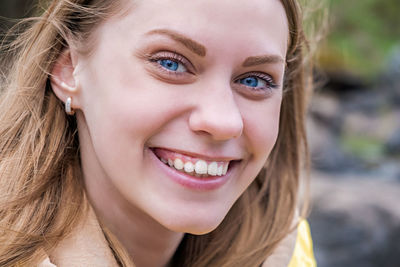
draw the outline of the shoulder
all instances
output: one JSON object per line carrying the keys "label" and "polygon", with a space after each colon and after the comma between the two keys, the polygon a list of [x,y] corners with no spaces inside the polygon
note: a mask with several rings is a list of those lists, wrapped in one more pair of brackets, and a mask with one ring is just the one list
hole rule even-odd
{"label": "shoulder", "polygon": [[263,263],[262,267],[276,267],[280,266],[285,267],[316,267],[316,263],[313,252],[313,246],[309,226],[306,220],[302,219],[299,223],[296,231],[294,231],[287,236],[279,245],[271,256]]}
{"label": "shoulder", "polygon": [[111,250],[100,225],[92,210],[91,210],[74,229],[70,233],[57,243],[57,246],[46,252],[47,259],[38,266],[43,267],[61,267],[66,266],[70,267],[91,266],[103,267],[118,266],[118,264]]}
{"label": "shoulder", "polygon": [[39,264],[38,267],[57,267],[57,266],[51,263],[49,258],[47,257],[44,261]]}
{"label": "shoulder", "polygon": [[274,251],[265,261],[262,265],[262,267],[284,267],[288,266],[288,265],[291,260],[295,246],[297,233],[298,229],[288,234],[280,243]]}
{"label": "shoulder", "polygon": [[292,258],[288,267],[296,267],[300,266],[309,267],[316,267],[316,262],[314,256],[313,249],[313,245],[309,225],[306,220],[301,220],[298,226],[296,242]]}

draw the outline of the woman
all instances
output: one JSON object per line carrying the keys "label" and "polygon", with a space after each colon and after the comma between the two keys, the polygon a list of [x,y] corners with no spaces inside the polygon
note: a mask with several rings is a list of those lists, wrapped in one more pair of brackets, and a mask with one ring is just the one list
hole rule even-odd
{"label": "woman", "polygon": [[[304,120],[307,79],[303,56],[304,44],[299,7],[296,0],[196,1],[58,0],[45,3],[42,13],[10,47],[12,62],[0,100],[0,215],[0,266],[34,266],[48,257],[57,266],[169,266],[286,266],[292,252],[299,174],[306,150]],[[274,260],[279,251],[286,251],[284,259]]]}

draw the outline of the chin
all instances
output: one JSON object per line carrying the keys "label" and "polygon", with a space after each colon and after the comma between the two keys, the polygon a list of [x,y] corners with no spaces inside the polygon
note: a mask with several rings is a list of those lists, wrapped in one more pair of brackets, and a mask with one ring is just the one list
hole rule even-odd
{"label": "chin", "polygon": [[213,216],[211,213],[207,216],[188,216],[185,218],[181,216],[179,218],[175,217],[171,221],[167,221],[164,223],[162,223],[166,228],[174,232],[187,233],[194,235],[202,235],[207,234],[211,232],[217,228],[221,223],[225,216]]}
{"label": "chin", "polygon": [[202,225],[202,224],[179,226],[173,227],[173,229],[169,229],[173,231],[176,232],[186,233],[194,235],[202,235],[210,233],[218,227],[220,223],[216,224],[210,225]]}

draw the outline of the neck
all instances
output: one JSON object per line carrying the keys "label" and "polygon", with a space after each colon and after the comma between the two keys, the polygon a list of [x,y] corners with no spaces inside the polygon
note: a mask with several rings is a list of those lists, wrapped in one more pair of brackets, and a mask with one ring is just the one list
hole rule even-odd
{"label": "neck", "polygon": [[101,219],[105,225],[116,237],[123,246],[133,260],[136,267],[164,267],[168,265],[181,241],[183,237],[183,234],[174,232],[167,229],[154,220],[154,219],[140,211],[130,209],[129,212],[120,207],[114,207],[115,212],[112,217],[112,218],[104,216]]}
{"label": "neck", "polygon": [[[183,237],[183,233],[174,232],[164,227],[148,215],[134,206],[126,200],[121,198],[120,194],[111,192],[115,189],[111,186],[107,187],[101,186],[97,187],[95,183],[87,185],[88,195],[98,199],[90,199],[96,214],[104,226],[106,226],[122,245],[133,261],[136,267],[163,267],[167,266],[173,256]],[[107,188],[108,192],[99,192]],[[95,193],[91,194],[91,190],[98,191]]]}
{"label": "neck", "polygon": [[105,227],[107,227],[122,245],[133,261],[136,267],[163,267],[168,265],[183,237],[183,234],[171,231],[160,224],[144,212],[136,207],[121,195],[106,175],[96,157],[92,157],[96,154],[91,144],[90,135],[83,117],[78,113],[78,117],[79,135],[81,142],[82,165],[87,196],[97,217]]}
{"label": "neck", "polygon": [[58,267],[71,266],[108,266],[117,267],[118,265],[109,247],[96,217],[92,209],[89,209],[81,221],[68,236],[59,242],[56,247],[47,252],[52,263]]}
{"label": "neck", "polygon": [[[107,224],[107,218],[103,222],[122,245],[133,261],[136,267],[163,267],[167,266],[181,241],[183,234],[170,231],[159,225],[150,218],[141,217],[141,220],[117,220],[120,222],[115,225],[115,217],[112,224]],[[116,261],[103,234],[96,215],[91,208],[84,219],[69,236],[61,241],[54,250],[48,251],[50,259],[57,267],[70,266],[118,266]],[[125,213],[120,215],[125,218]],[[106,225],[113,225],[111,228]]]}

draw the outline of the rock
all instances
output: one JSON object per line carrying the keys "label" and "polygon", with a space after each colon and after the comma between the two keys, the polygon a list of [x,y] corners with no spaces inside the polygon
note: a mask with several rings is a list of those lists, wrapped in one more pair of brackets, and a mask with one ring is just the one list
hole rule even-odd
{"label": "rock", "polygon": [[360,111],[353,112],[348,112],[346,116],[344,116],[342,127],[342,134],[348,134],[352,136],[356,136],[367,137],[383,143],[388,139],[392,132],[394,132],[397,125],[397,120],[396,116],[392,112],[388,112],[384,114],[378,114],[368,115]]}
{"label": "rock", "polygon": [[379,80],[379,87],[385,87],[390,93],[390,97],[389,99],[390,103],[397,107],[400,107],[400,44],[394,48],[391,53],[388,57],[388,61],[387,66],[384,72]]}
{"label": "rock", "polygon": [[381,108],[389,107],[388,102],[389,94],[386,89],[378,88],[367,88],[357,91],[349,92],[344,94],[340,97],[340,101],[342,104],[342,112],[346,113],[351,112],[361,112],[367,115],[375,115]]}
{"label": "rock", "polygon": [[342,150],[339,137],[341,136],[343,121],[344,117],[342,108],[338,98],[332,94],[315,94],[310,109],[310,116],[307,122],[308,137],[311,155],[311,159],[313,167],[319,170],[331,172],[340,172],[347,171],[352,169],[359,168],[359,162],[352,156]]}
{"label": "rock", "polygon": [[400,193],[400,183],[377,178],[368,178],[357,176],[340,177],[314,172],[312,176],[311,191],[313,207],[309,220],[314,243],[315,256],[319,267],[335,267],[340,266],[363,267],[381,267],[398,266],[400,260],[400,209],[398,205]]}
{"label": "rock", "polygon": [[334,134],[338,134],[341,130],[342,121],[341,120],[341,108],[342,110],[341,104],[336,96],[332,94],[314,94],[310,107],[310,115],[313,120],[320,126],[325,128],[330,131]]}
{"label": "rock", "polygon": [[[399,128],[395,130],[391,136],[389,138],[386,144],[385,143],[385,148],[386,152],[390,155],[400,155],[400,125]],[[400,163],[399,164],[400,166]]]}
{"label": "rock", "polygon": [[341,149],[336,135],[332,133],[330,129],[326,127],[321,125],[321,123],[315,120],[308,120],[307,125],[308,130],[308,134],[309,146],[311,154],[311,161],[314,168],[325,171],[330,172],[341,172],[353,167],[353,164],[345,155]]}
{"label": "rock", "polygon": [[307,127],[312,161],[314,167],[319,170],[331,172],[368,172],[378,170],[383,171],[380,167],[385,161],[398,154],[398,135],[395,129],[400,129],[400,108],[397,112],[389,103],[389,95],[387,91],[381,92],[375,89],[365,89],[367,90],[349,92],[340,96],[330,93],[324,93],[320,92],[315,94],[310,106],[310,114]]}
{"label": "rock", "polygon": [[357,91],[368,86],[364,80],[362,78],[347,71],[339,70],[335,71],[327,71],[326,73],[327,81],[324,90],[333,92],[339,94],[355,90]]}

